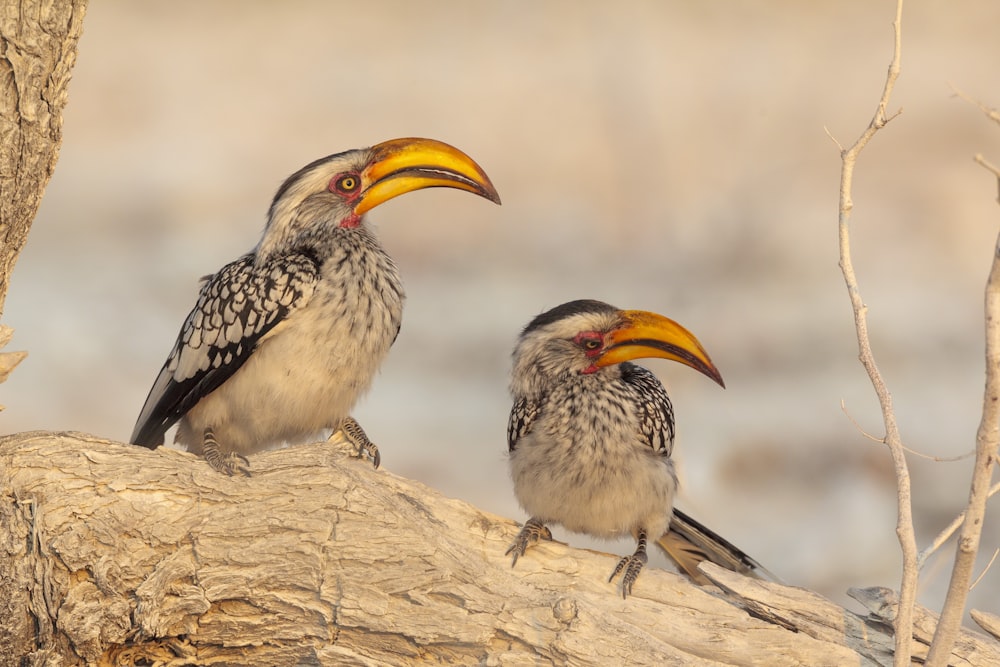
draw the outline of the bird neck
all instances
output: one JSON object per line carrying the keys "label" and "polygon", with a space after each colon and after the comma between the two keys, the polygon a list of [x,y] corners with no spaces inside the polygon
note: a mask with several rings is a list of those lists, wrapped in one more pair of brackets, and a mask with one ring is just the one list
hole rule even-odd
{"label": "bird neck", "polygon": [[516,358],[511,377],[510,393],[515,397],[537,398],[551,392],[554,388],[575,385],[587,385],[597,387],[613,381],[621,377],[621,370],[618,365],[598,369],[594,372],[584,373],[577,367],[572,367],[559,363],[559,358],[554,355],[548,356],[544,355]]}
{"label": "bird neck", "polygon": [[266,261],[270,258],[291,250],[306,250],[322,258],[330,257],[339,251],[364,248],[381,249],[375,234],[365,222],[365,218],[356,216],[350,225],[335,222],[317,224],[313,224],[297,230],[292,226],[286,226],[280,231],[276,229],[272,232],[271,227],[266,231],[255,250],[259,262]]}

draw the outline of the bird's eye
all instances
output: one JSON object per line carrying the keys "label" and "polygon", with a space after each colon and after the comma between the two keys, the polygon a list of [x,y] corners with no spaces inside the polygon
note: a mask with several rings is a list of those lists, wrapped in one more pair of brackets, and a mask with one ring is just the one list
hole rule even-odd
{"label": "bird's eye", "polygon": [[601,351],[604,345],[603,336],[597,332],[587,331],[589,332],[582,332],[576,335],[573,340],[586,354],[589,357],[593,356]]}
{"label": "bird's eye", "polygon": [[360,184],[360,180],[357,175],[351,174],[347,174],[336,177],[332,185],[335,190],[342,193],[351,193],[357,190]]}

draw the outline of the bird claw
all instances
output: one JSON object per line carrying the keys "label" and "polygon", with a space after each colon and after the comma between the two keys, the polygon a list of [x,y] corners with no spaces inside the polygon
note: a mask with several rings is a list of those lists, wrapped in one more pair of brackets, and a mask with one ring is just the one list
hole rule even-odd
{"label": "bird claw", "polygon": [[507,555],[512,555],[512,567],[514,567],[519,557],[524,555],[528,547],[542,539],[548,540],[552,539],[551,531],[540,521],[534,518],[530,518],[524,525],[513,543],[504,554]]}
{"label": "bird claw", "polygon": [[622,582],[622,595],[624,600],[632,591],[632,587],[646,563],[648,559],[645,551],[638,551],[631,555],[623,557],[619,562],[609,578],[609,582],[613,581],[618,574],[623,573]]}
{"label": "bird claw", "polygon": [[347,440],[355,446],[357,450],[357,457],[363,459],[371,459],[375,469],[379,468],[381,459],[379,449],[368,437],[358,422],[352,417],[348,416],[342,420],[338,430],[343,433]]}
{"label": "bird claw", "polygon": [[216,449],[213,450],[207,449],[204,452],[204,457],[207,463],[215,470],[232,477],[238,475],[246,477],[251,477],[249,460],[244,456],[240,454],[232,452],[227,454],[223,454]]}
{"label": "bird claw", "polygon": [[211,464],[213,468],[230,476],[236,476],[237,474],[244,477],[251,477],[250,461],[244,456],[237,453],[230,453],[224,457],[219,465]]}
{"label": "bird claw", "polygon": [[236,452],[223,453],[211,428],[205,429],[202,454],[208,464],[217,471],[230,476],[240,475],[250,477],[250,463],[246,457]]}

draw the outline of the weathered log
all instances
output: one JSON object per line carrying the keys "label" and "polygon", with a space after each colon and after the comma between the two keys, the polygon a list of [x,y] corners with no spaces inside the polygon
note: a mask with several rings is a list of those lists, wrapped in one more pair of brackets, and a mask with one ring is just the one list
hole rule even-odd
{"label": "weathered log", "polygon": [[[888,665],[892,646],[891,628],[880,616],[859,616],[806,590],[748,579],[707,565],[704,571],[720,586],[698,587],[677,574],[649,567],[625,601],[607,578],[618,558],[553,542],[536,546],[512,568],[504,552],[518,530],[516,524],[351,457],[335,442],[292,447],[252,456],[253,477],[225,477],[191,454],[163,448],[153,451],[75,433],[36,432],[0,437],[0,664],[55,665],[100,664],[382,665],[418,662],[503,665],[556,664],[589,665]],[[1000,643],[966,631],[952,665],[1000,664]],[[917,640],[926,641],[926,624],[918,623]]]}

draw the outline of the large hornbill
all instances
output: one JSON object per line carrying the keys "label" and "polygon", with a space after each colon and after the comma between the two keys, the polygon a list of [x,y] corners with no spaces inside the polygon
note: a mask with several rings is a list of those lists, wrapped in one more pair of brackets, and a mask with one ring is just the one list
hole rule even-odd
{"label": "large hornbill", "polygon": [[652,356],[673,360],[694,368],[724,387],[722,377],[697,339],[677,322],[652,312],[618,309],[597,300],[578,300],[561,305],[535,317],[523,330],[515,347],[510,388],[514,402],[508,424],[509,463],[516,497],[530,517],[507,552],[515,565],[531,543],[552,537],[546,524],[559,524],[571,531],[609,539],[631,534],[639,543],[634,553],[621,559],[608,581],[622,573],[622,594],[627,597],[647,559],[646,540],[654,539],[683,572],[700,584],[708,581],[696,568],[704,559],[745,574],[767,573],[756,561],[673,506],[678,483],[671,455],[674,437],[673,407],[663,385],[652,372],[629,361]]}
{"label": "large hornbill", "polygon": [[349,413],[366,389],[400,330],[404,294],[398,270],[365,220],[366,212],[393,197],[422,188],[445,187],[465,190],[499,203],[499,196],[484,171],[464,152],[436,140],[405,138],[319,158],[288,177],[271,202],[263,235],[254,249],[205,279],[199,296],[149,394],[130,440],[151,449],[163,444],[166,431],[179,421],[175,441],[193,452],[202,454],[212,467],[228,474],[249,472],[245,456],[279,443],[301,441],[326,429],[339,430],[378,467],[379,451]]}

